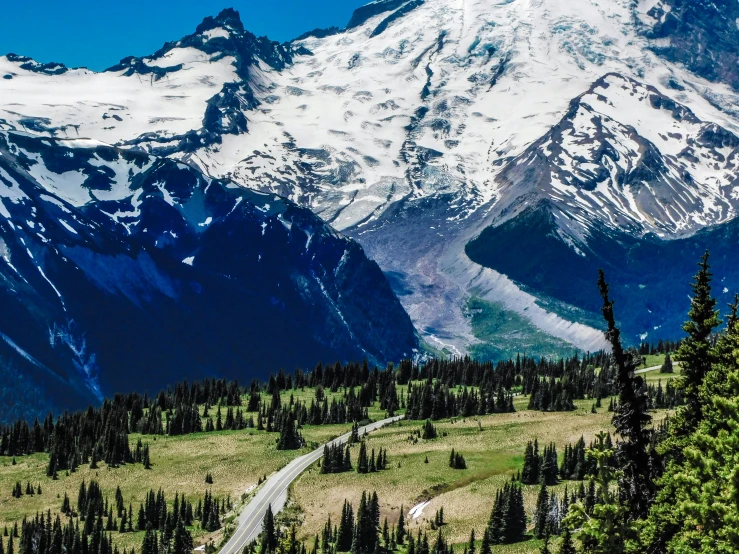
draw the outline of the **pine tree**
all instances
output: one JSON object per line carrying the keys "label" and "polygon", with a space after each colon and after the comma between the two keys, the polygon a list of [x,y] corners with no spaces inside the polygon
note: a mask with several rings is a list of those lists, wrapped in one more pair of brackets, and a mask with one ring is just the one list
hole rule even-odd
{"label": "pine tree", "polygon": [[557,454],[555,445],[552,442],[549,446],[545,447],[541,459],[541,466],[539,472],[539,479],[546,482],[549,486],[558,484]]}
{"label": "pine tree", "polygon": [[708,261],[709,255],[707,250],[699,263],[699,271],[695,276],[691,286],[693,294],[688,320],[683,326],[683,330],[689,335],[682,342],[676,354],[676,359],[681,363],[681,373],[680,384],[685,397],[686,405],[681,411],[681,433],[685,435],[692,431],[702,417],[699,390],[705,376],[709,372],[714,361],[714,356],[711,350],[710,337],[714,329],[720,324],[719,313],[716,309],[716,302],[711,293],[711,285],[712,275]]}
{"label": "pine tree", "polygon": [[491,544],[502,544],[505,530],[505,514],[507,498],[504,495],[505,488],[502,490],[497,490],[493,507],[483,539],[483,545],[486,539]]}
{"label": "pine tree", "polygon": [[521,541],[526,531],[527,524],[522,487],[520,483],[510,482],[497,492],[493,508],[484,537],[488,539],[490,544],[506,544]]}
{"label": "pine tree", "polygon": [[143,464],[145,469],[151,469],[151,463],[150,458],[149,447],[147,443],[143,448]]}
{"label": "pine tree", "polygon": [[511,488],[510,497],[507,508],[505,534],[505,542],[510,543],[522,541],[526,532],[527,520],[524,504],[524,500],[522,488],[519,483],[511,483]]}
{"label": "pine tree", "polygon": [[435,427],[428,418],[426,420],[422,429],[422,439],[427,440],[434,439],[438,437],[437,431]]}
{"label": "pine tree", "polygon": [[529,440],[524,455],[524,463],[521,475],[521,483],[530,485],[538,484],[540,480],[540,472],[541,460],[538,449],[538,442],[536,439],[533,443]]}
{"label": "pine tree", "polygon": [[286,411],[279,439],[277,449],[280,450],[295,450],[300,448],[303,444],[303,440],[299,433],[295,427],[295,422],[292,416],[293,415]]}
{"label": "pine tree", "polygon": [[472,528],[470,535],[467,545],[464,550],[462,554],[475,554],[476,549],[475,544],[476,541],[474,528],[473,530]]}
{"label": "pine tree", "polygon": [[597,478],[598,484],[597,495],[600,501],[595,503],[590,510],[587,506],[587,502],[578,502],[572,506],[565,525],[579,528],[578,537],[582,545],[582,554],[621,554],[627,551],[627,547],[634,552],[632,547],[636,534],[627,517],[629,509],[614,493],[613,488],[614,474],[611,466],[613,451],[606,444],[607,433],[600,432],[597,436],[597,442],[592,451],[597,460]]}
{"label": "pine tree", "polygon": [[660,373],[666,374],[670,374],[674,372],[673,364],[671,358],[670,353],[667,353],[665,357],[664,363],[662,365],[660,369]]}
{"label": "pine tree", "polygon": [[655,487],[650,471],[651,432],[648,427],[651,422],[651,416],[647,413],[648,401],[643,386],[643,380],[635,372],[638,362],[633,355],[624,351],[621,342],[619,329],[616,325],[613,307],[614,302],[609,299],[609,287],[605,280],[604,272],[600,269],[598,285],[603,301],[602,312],[607,325],[606,338],[611,343],[613,359],[618,372],[617,379],[619,390],[619,403],[613,418],[613,425],[622,439],[618,444],[616,454],[623,471],[619,482],[620,490],[630,508],[628,517],[635,519],[645,515],[655,493]]}
{"label": "pine tree", "polygon": [[66,515],[71,515],[72,510],[71,507],[70,500],[66,492],[65,491],[60,512]]}
{"label": "pine tree", "polygon": [[542,482],[536,504],[534,523],[534,534],[536,538],[542,538],[547,534],[548,520],[550,508],[550,499],[546,483],[543,479]]}
{"label": "pine tree", "polygon": [[344,452],[345,452],[344,456],[343,465],[343,471],[352,471],[351,454],[350,447],[347,445]]}
{"label": "pine tree", "polygon": [[271,504],[269,504],[266,510],[262,526],[262,533],[261,540],[263,545],[271,552],[275,550],[278,544],[278,540],[275,525],[274,516],[272,511]]}
{"label": "pine tree", "polygon": [[361,440],[357,466],[357,472],[363,474],[368,473],[370,468],[369,463],[367,452],[366,442]]}
{"label": "pine tree", "polygon": [[368,499],[367,494],[363,492],[357,512],[355,530],[351,548],[352,554],[373,554],[378,540],[379,508],[376,494]]}
{"label": "pine tree", "polygon": [[[733,552],[739,549],[735,522],[739,517],[739,506],[736,501],[737,482],[736,457],[739,433],[739,329],[737,314],[739,304],[736,299],[730,306],[726,330],[718,339],[712,353],[715,361],[700,386],[699,395],[702,419],[691,435],[683,436],[684,427],[675,435],[669,434],[661,447],[668,446],[671,461],[660,481],[661,489],[645,526],[646,541],[650,549],[656,552]],[[681,407],[675,420],[680,418]]]}
{"label": "pine tree", "polygon": [[482,540],[481,545],[480,554],[492,554],[492,548],[491,546],[492,542],[490,533],[488,531],[484,531]]}
{"label": "pine tree", "polygon": [[355,532],[354,525],[354,515],[352,506],[345,500],[342,510],[342,514],[338,530],[336,542],[336,548],[338,551],[345,552],[351,549],[353,537]]}
{"label": "pine tree", "polygon": [[172,548],[168,551],[172,554],[190,554],[193,549],[193,540],[191,534],[186,528],[182,519],[178,518],[176,524],[172,541]]}
{"label": "pine tree", "polygon": [[401,504],[398,522],[396,529],[396,542],[401,545],[404,544],[406,530],[405,529],[405,525],[404,506]]}

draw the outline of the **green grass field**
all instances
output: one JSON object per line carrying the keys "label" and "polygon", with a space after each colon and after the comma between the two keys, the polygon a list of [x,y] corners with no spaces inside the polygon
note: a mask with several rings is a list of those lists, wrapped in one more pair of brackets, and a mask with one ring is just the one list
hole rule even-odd
{"label": "green grass field", "polygon": [[[665,354],[650,354],[643,357],[645,361],[639,366],[641,369],[646,368],[657,366],[661,366],[664,362],[665,358]],[[673,362],[674,365],[674,359]]]}
{"label": "green grass field", "polygon": [[[409,441],[410,431],[420,428],[421,423],[403,421],[372,434],[368,440],[368,448],[387,448],[389,456],[389,468],[381,472],[363,475],[352,473],[322,475],[317,468],[310,468],[292,486],[292,498],[307,515],[299,531],[306,540],[319,532],[328,515],[335,521],[345,498],[357,506],[363,490],[377,491],[382,505],[382,515],[392,524],[396,524],[401,504],[407,509],[427,500],[431,500],[420,518],[409,521],[409,529],[427,528],[436,511],[443,506],[446,522],[445,535],[454,544],[464,543],[473,527],[479,538],[492,510],[495,492],[522,467],[524,449],[528,441],[538,437],[540,445],[554,441],[561,455],[565,444],[575,442],[583,435],[588,444],[597,432],[609,429],[611,415],[604,406],[597,414],[590,413],[591,401],[578,401],[578,411],[560,413],[544,413],[525,410],[527,398],[518,398],[516,413],[487,415],[479,418],[445,420],[436,424],[440,437],[433,440]],[[469,469],[455,470],[448,467],[449,454],[452,448],[464,455]],[[496,552],[538,552],[538,543],[531,541],[514,547],[497,547]],[[533,514],[538,487],[525,487],[525,498],[528,512]],[[552,488],[555,492],[564,490],[564,483]],[[357,448],[353,449],[352,459],[356,462]]]}
{"label": "green grass field", "polygon": [[[175,437],[130,435],[130,442],[134,445],[139,438],[150,445],[152,469],[146,471],[141,464],[131,464],[110,470],[102,463],[95,471],[84,465],[72,474],[60,473],[56,482],[47,477],[48,454],[38,454],[17,458],[14,466],[11,458],[0,456],[0,529],[42,511],[59,512],[65,491],[74,505],[82,481],[97,480],[105,494],[113,499],[116,488],[120,486],[126,505],[131,504],[135,514],[148,491],[162,489],[171,503],[176,493],[185,494],[195,505],[208,489],[219,499],[229,496],[235,504],[248,500],[261,478],[278,470],[294,458],[351,429],[351,425],[325,425],[320,426],[305,426],[301,431],[308,444],[303,449],[295,451],[279,451],[276,447],[278,433],[268,433],[254,429],[201,433]],[[18,481],[24,485],[28,482],[41,485],[42,495],[25,495],[17,499],[11,496],[12,486]],[[115,543],[123,547],[139,547],[143,537],[142,533],[114,534]],[[292,390],[293,399],[309,403],[315,396],[315,389]],[[220,538],[220,532],[210,535],[201,532],[196,526],[192,531],[198,542]],[[384,413],[376,407],[369,410],[372,418],[384,417]],[[206,473],[210,473],[214,479],[213,485],[205,484]],[[326,391],[326,397],[341,397],[342,392],[332,393]],[[291,393],[283,393],[282,402],[289,402]],[[216,409],[211,407],[210,416],[215,419]],[[271,397],[263,395],[264,400],[269,403]],[[244,397],[244,407],[249,398]]]}
{"label": "green grass field", "polygon": [[[307,539],[319,531],[329,513],[335,521],[346,498],[356,505],[363,490],[379,492],[383,516],[396,523],[401,504],[406,510],[422,501],[431,501],[422,516],[409,522],[409,529],[426,528],[437,509],[443,505],[446,519],[445,536],[454,543],[465,543],[473,526],[479,535],[488,518],[496,489],[521,467],[525,442],[538,438],[541,445],[553,440],[561,454],[565,444],[576,441],[583,434],[587,442],[599,431],[610,428],[610,413],[606,411],[607,399],[597,414],[590,413],[591,400],[578,401],[578,410],[565,413],[545,413],[526,410],[528,397],[515,397],[516,413],[438,421],[439,438],[429,441],[409,439],[412,430],[420,429],[421,423],[404,421],[371,434],[367,441],[370,448],[388,448],[389,469],[365,476],[354,473],[321,475],[317,466],[312,467],[294,483],[291,493],[293,512],[301,513],[300,536]],[[152,469],[146,470],[139,464],[110,469],[103,464],[94,471],[83,465],[73,474],[61,473],[56,482],[45,476],[49,455],[41,454],[18,458],[15,466],[8,457],[0,457],[0,529],[42,511],[59,512],[65,491],[74,505],[81,481],[95,479],[112,501],[116,487],[120,486],[126,505],[131,504],[135,514],[148,489],[162,489],[171,503],[176,492],[183,493],[195,504],[209,488],[218,499],[230,496],[237,510],[252,494],[260,478],[279,469],[295,457],[349,430],[351,425],[305,426],[301,431],[309,445],[298,451],[277,451],[276,445],[277,434],[253,429],[194,434],[180,437],[146,436],[140,438],[150,445]],[[16,481],[41,485],[43,494],[12,499],[11,490]],[[114,541],[122,547],[139,549],[143,533],[113,534]],[[538,542],[528,542],[496,548],[494,552],[525,553],[538,551]],[[468,470],[452,470],[447,465],[452,447],[465,455]],[[220,540],[222,531],[208,536],[196,527],[192,529],[197,544]],[[292,391],[294,399],[311,403],[315,390]],[[536,487],[528,487],[525,494],[528,512],[533,513]],[[646,378],[665,380],[674,376],[650,372]],[[378,420],[386,414],[374,406],[369,415]],[[213,485],[205,484],[205,473],[212,473]],[[352,459],[356,465],[358,447],[354,447]],[[290,393],[283,393],[283,402],[289,402]],[[134,444],[139,436],[131,435]]]}

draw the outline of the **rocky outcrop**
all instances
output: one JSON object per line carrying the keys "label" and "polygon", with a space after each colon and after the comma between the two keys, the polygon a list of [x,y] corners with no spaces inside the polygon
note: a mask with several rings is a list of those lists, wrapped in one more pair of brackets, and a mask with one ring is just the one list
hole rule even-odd
{"label": "rocky outcrop", "polygon": [[[654,21],[647,35],[654,39],[663,39],[653,48],[657,53],[674,62],[682,64],[695,73],[709,80],[725,83],[739,91],[739,3],[733,0],[660,0],[647,14]],[[664,45],[664,39],[669,43]]]}

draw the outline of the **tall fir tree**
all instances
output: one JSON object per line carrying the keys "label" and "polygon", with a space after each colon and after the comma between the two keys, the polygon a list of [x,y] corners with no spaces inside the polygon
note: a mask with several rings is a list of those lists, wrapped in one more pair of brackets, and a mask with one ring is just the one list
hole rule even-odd
{"label": "tall fir tree", "polygon": [[681,375],[680,382],[686,404],[681,410],[679,433],[688,434],[696,427],[702,416],[701,404],[699,396],[700,388],[704,378],[710,370],[715,359],[711,346],[710,337],[716,327],[720,324],[719,313],[716,309],[716,300],[712,297],[711,285],[712,275],[709,264],[709,254],[707,250],[698,264],[699,270],[691,286],[692,291],[691,308],[688,314],[689,318],[682,327],[688,335],[681,343],[676,353],[676,360],[680,362]]}
{"label": "tall fir tree", "polygon": [[602,313],[607,325],[605,336],[611,345],[613,360],[617,370],[617,381],[619,393],[619,402],[613,417],[612,422],[621,440],[617,443],[616,456],[622,469],[619,481],[620,493],[629,506],[628,517],[632,520],[646,515],[655,493],[650,452],[652,445],[652,433],[649,427],[652,418],[648,413],[648,402],[642,378],[634,373],[640,363],[631,352],[626,352],[621,344],[620,331],[616,324],[613,307],[614,303],[609,297],[609,288],[603,270],[599,270],[598,286],[603,300]]}
{"label": "tall fir tree", "polygon": [[398,523],[396,527],[396,542],[399,544],[404,544],[406,531],[405,527],[405,523],[404,506],[401,504],[399,516]]}
{"label": "tall fir tree", "polygon": [[271,504],[267,506],[262,526],[262,535],[261,539],[262,543],[262,547],[267,552],[274,552],[278,544],[278,540],[273,511],[272,511]]}
{"label": "tall fir tree", "polygon": [[542,481],[536,504],[534,522],[534,537],[541,539],[548,533],[548,523],[550,508],[550,499],[546,483],[543,479]]}

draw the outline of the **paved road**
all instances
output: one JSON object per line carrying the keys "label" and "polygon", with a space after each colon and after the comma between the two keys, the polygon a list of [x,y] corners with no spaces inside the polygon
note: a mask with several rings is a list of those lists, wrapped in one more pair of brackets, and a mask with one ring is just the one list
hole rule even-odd
{"label": "paved road", "polygon": [[[655,366],[643,369],[637,370],[633,373],[637,374],[641,374],[652,371],[661,369],[662,365],[657,365],[659,366]],[[674,362],[673,360],[673,366],[678,365],[679,365],[679,362]]]}
{"label": "paved road", "polygon": [[[238,554],[246,544],[257,538],[262,529],[262,522],[269,504],[275,514],[283,508],[287,500],[288,487],[303,471],[322,457],[325,446],[321,447],[292,461],[266,481],[256,495],[237,518],[238,526],[232,537],[220,552],[220,554]],[[396,416],[367,425],[359,429],[360,435],[374,430],[401,419],[405,416]],[[328,443],[330,445],[337,445],[346,443],[352,433],[347,433]]]}

